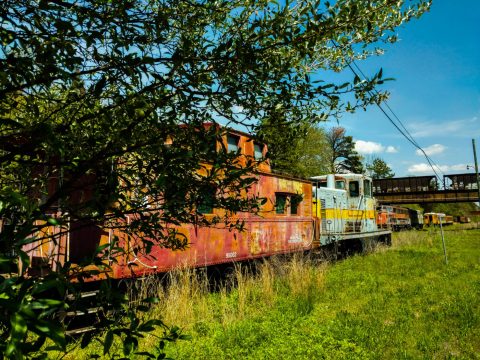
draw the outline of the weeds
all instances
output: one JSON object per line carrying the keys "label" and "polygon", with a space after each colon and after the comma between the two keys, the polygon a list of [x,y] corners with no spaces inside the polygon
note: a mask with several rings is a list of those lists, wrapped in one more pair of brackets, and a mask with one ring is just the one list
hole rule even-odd
{"label": "weeds", "polygon": [[440,234],[437,229],[396,233],[391,247],[378,247],[376,251],[366,256],[357,255],[335,263],[319,262],[314,257],[297,254],[289,257],[275,257],[258,262],[255,267],[236,264],[217,290],[212,292],[206,271],[188,269],[175,271],[169,275],[166,283],[153,280],[143,281],[138,293],[149,294],[154,290],[161,300],[156,309],[147,315],[182,327],[184,332],[193,336],[192,341],[170,346],[168,350],[169,356],[178,359],[310,359],[314,358],[337,359],[458,358],[479,358],[480,304],[480,230],[462,230],[445,233],[450,265],[444,265]]}

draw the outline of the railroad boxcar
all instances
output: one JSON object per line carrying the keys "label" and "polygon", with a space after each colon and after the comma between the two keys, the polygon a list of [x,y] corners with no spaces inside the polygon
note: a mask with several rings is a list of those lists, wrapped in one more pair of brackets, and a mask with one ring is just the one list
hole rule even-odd
{"label": "railroad boxcar", "polygon": [[469,217],[465,216],[454,216],[453,218],[454,222],[461,223],[470,223],[471,221],[471,219]]}
{"label": "railroad boxcar", "polygon": [[440,226],[440,224],[444,226],[447,225],[452,225],[453,223],[453,216],[447,215],[443,213],[438,213],[430,212],[424,214],[424,222],[425,226]]}

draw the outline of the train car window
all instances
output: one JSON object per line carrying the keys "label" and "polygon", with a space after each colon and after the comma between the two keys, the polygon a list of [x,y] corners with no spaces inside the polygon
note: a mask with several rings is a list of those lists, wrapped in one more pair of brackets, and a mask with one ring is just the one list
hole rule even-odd
{"label": "train car window", "polygon": [[371,181],[366,179],[364,181],[364,195],[368,197],[370,197],[372,196],[372,192]]}
{"label": "train car window", "polygon": [[290,205],[290,214],[293,215],[298,215],[298,213],[299,207],[303,199],[302,195],[296,194],[292,195],[291,194]]}
{"label": "train car window", "polygon": [[337,180],[335,183],[335,187],[336,189],[345,190],[345,181],[341,180]]}
{"label": "train car window", "polygon": [[254,144],[254,156],[255,160],[259,161],[260,160],[263,158],[263,146],[261,144],[255,143]]}
{"label": "train car window", "polygon": [[350,197],[358,197],[360,194],[359,182],[357,181],[350,181],[349,184],[349,191]]}
{"label": "train car window", "polygon": [[285,194],[276,193],[275,210],[277,214],[285,214],[286,207],[287,201],[287,195]]}
{"label": "train car window", "polygon": [[214,187],[203,192],[200,196],[199,203],[198,201],[197,211],[202,214],[212,214],[213,212],[216,189],[215,191]]}
{"label": "train car window", "polygon": [[227,144],[228,152],[237,152],[239,148],[239,145],[240,137],[236,135],[230,134],[228,134],[227,137]]}
{"label": "train car window", "polygon": [[210,141],[209,141],[208,145],[208,149],[207,150],[208,154],[215,154],[217,151],[217,141],[218,140],[214,139]]}
{"label": "train car window", "polygon": [[320,182],[319,185],[319,186],[324,188],[327,187],[327,183],[325,180],[324,182]]}

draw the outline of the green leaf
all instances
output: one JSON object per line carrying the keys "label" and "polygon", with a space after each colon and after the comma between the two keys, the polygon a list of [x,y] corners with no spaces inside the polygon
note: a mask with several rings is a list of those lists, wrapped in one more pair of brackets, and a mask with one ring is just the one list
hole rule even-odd
{"label": "green leaf", "polygon": [[87,332],[82,336],[81,345],[81,349],[83,349],[87,347],[91,342],[94,337],[94,333],[92,332]]}
{"label": "green leaf", "polygon": [[66,345],[65,332],[64,328],[56,323],[51,321],[37,319],[32,329],[34,332],[41,336],[45,336],[50,339],[61,349],[65,349]]}
{"label": "green leaf", "polygon": [[142,300],[142,302],[151,303],[149,304],[154,304],[159,302],[159,298],[157,297],[147,297]]}
{"label": "green leaf", "polygon": [[133,351],[134,347],[134,343],[135,339],[131,336],[127,336],[124,341],[123,345],[123,349],[124,355],[128,355]]}
{"label": "green leaf", "polygon": [[12,340],[16,342],[21,341],[24,337],[27,331],[27,324],[24,318],[18,313],[14,313],[10,318],[10,322],[12,327],[11,332],[11,334]]}
{"label": "green leaf", "polygon": [[49,217],[47,220],[47,222],[53,225],[58,225],[59,223],[57,219]]}
{"label": "green leaf", "polygon": [[105,337],[104,344],[103,354],[105,355],[108,354],[112,345],[114,337],[114,335],[112,331],[108,331]]}

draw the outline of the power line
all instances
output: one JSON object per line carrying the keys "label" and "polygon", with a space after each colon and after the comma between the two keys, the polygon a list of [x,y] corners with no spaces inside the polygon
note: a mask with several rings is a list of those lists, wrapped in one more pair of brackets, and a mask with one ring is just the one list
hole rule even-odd
{"label": "power line", "polygon": [[[416,141],[407,129],[399,118],[391,108],[386,101],[384,101],[385,105],[395,118],[400,125],[396,123],[379,103],[376,103],[377,106],[387,118],[391,123],[411,144],[422,152],[427,161],[429,165],[432,169],[436,177],[441,184],[442,180],[435,169],[435,167],[444,175],[439,166],[428,156],[424,150]],[[357,69],[359,73],[363,76],[364,80],[368,79],[363,72],[353,59],[346,64],[352,72],[356,77],[360,78],[360,77],[351,64],[353,64]],[[336,42],[332,40],[333,45],[337,48],[340,48]],[[373,90],[377,96],[380,93],[375,89]],[[370,96],[372,96],[371,90],[367,91]]]}
{"label": "power line", "polygon": [[[444,175],[445,175],[441,170],[439,166],[427,155],[423,148],[419,145],[399,118],[393,110],[388,104],[386,100],[384,103],[387,108],[392,114],[398,122],[403,130],[399,129],[397,125],[385,112],[381,105],[377,103],[377,105],[387,117],[389,120],[399,131],[409,142],[421,151],[428,162],[430,166],[439,180],[441,180],[436,171],[434,166]],[[364,78],[366,79],[367,77],[356,63],[352,61],[353,64]],[[374,88],[374,90],[377,95],[380,93]],[[355,72],[353,73],[358,76]]]}

